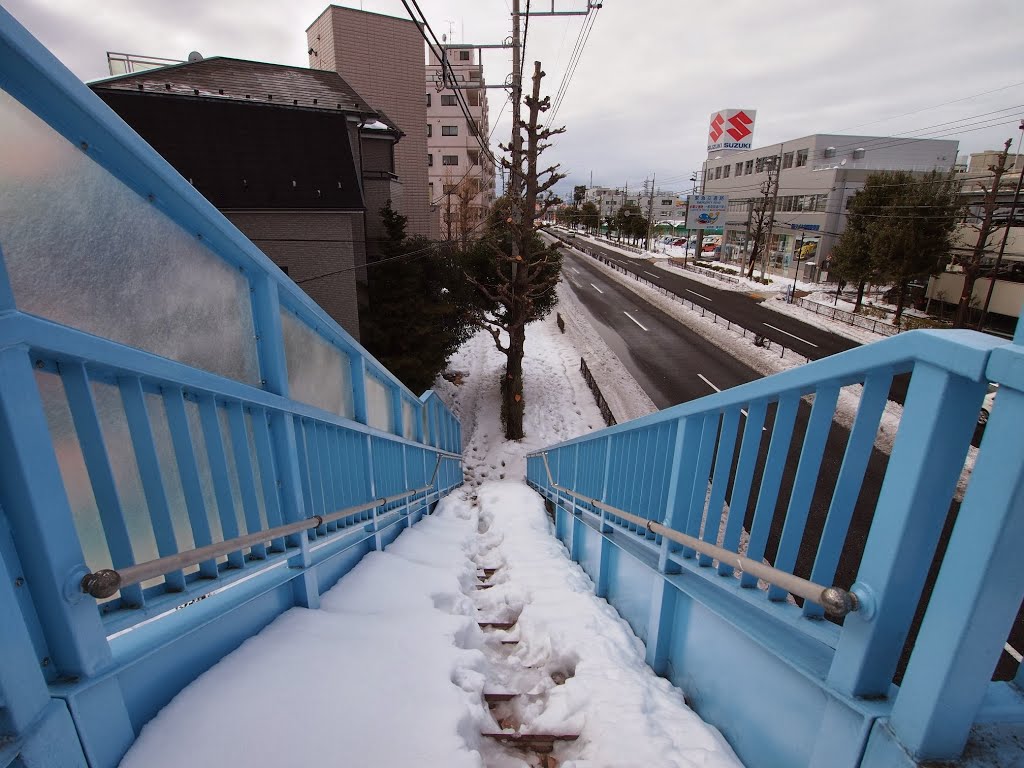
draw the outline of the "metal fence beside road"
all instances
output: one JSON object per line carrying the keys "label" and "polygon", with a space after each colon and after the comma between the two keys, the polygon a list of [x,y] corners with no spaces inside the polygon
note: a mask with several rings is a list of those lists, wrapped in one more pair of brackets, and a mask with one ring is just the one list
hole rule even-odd
{"label": "metal fence beside road", "polygon": [[872,318],[841,310],[836,307],[830,307],[804,298],[796,299],[796,304],[815,313],[852,326],[862,328],[884,336],[894,336],[902,330],[899,326],[894,326],[888,318]]}

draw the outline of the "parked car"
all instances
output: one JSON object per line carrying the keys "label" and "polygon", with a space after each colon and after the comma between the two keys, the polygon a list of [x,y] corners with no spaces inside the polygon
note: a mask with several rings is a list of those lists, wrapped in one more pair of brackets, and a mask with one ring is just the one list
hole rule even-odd
{"label": "parked car", "polygon": [[978,417],[978,424],[983,425],[987,424],[994,402],[995,396],[998,390],[998,384],[990,384],[988,392],[983,400],[983,404]]}

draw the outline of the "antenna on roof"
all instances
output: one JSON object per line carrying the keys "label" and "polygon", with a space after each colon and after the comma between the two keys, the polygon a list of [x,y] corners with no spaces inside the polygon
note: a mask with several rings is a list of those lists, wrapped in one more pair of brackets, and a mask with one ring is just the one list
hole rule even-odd
{"label": "antenna on roof", "polygon": [[193,63],[201,61],[204,59],[203,55],[197,51],[193,51],[188,54],[187,60],[189,63]]}

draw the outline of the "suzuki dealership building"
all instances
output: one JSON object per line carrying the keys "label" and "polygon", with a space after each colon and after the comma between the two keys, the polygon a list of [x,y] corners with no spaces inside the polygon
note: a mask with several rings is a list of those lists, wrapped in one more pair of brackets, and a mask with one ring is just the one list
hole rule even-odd
{"label": "suzuki dealership building", "polygon": [[[703,174],[703,194],[728,196],[725,216],[719,218],[723,236],[722,258],[739,261],[752,245],[750,223],[755,203],[761,199],[773,163],[780,163],[778,196],[769,256],[775,266],[789,266],[796,248],[816,243],[816,251],[805,273],[808,277],[820,277],[835,241],[845,227],[849,200],[873,171],[900,170],[923,172],[952,170],[957,157],[958,141],[951,140],[817,134],[752,149],[755,112],[751,110],[722,110],[711,116],[708,138],[708,155]],[[801,251],[805,258],[814,248],[803,247]]]}

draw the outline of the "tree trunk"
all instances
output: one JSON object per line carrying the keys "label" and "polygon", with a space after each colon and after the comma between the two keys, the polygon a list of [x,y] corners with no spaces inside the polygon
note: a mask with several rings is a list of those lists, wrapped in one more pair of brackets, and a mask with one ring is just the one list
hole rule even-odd
{"label": "tree trunk", "polygon": [[523,387],[522,365],[525,343],[525,327],[512,328],[510,338],[505,375],[502,381],[502,419],[505,429],[505,438],[511,440],[520,440],[525,436],[523,426],[525,403],[522,393]]}
{"label": "tree trunk", "polygon": [[898,327],[900,322],[901,317],[905,307],[905,301],[909,280],[904,280],[899,283],[900,289],[898,295],[898,300],[893,321],[893,325]]}
{"label": "tree trunk", "polygon": [[856,313],[862,308],[863,298],[867,282],[866,280],[861,280],[858,284],[857,295],[853,312]]}

